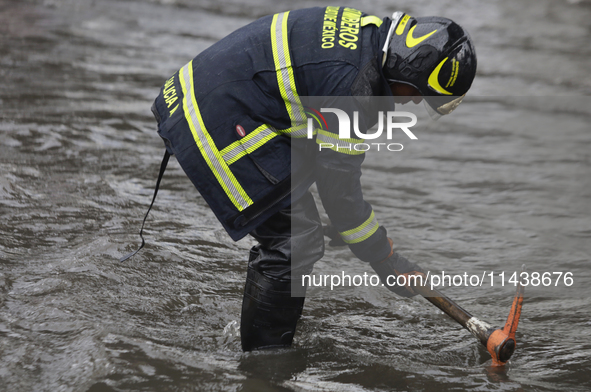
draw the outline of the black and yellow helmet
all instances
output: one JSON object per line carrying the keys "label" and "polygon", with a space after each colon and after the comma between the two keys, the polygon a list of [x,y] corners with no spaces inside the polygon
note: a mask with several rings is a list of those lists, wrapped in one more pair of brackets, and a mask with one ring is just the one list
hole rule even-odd
{"label": "black and yellow helmet", "polygon": [[386,78],[390,83],[395,82],[407,84],[416,88],[421,94],[430,108],[440,115],[448,114],[456,108],[469,89],[475,76],[477,63],[476,54],[471,38],[463,28],[451,20],[443,17],[413,17],[397,11],[392,17],[393,22],[384,49],[383,71]]}

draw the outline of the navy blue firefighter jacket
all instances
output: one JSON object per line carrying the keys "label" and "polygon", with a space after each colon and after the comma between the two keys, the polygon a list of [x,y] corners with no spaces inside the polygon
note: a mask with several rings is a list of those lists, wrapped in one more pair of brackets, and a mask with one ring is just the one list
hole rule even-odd
{"label": "navy blue firefighter jacket", "polygon": [[159,123],[158,132],[164,141],[168,152],[176,156],[178,162],[233,239],[239,240],[279,210],[287,207],[315,181],[323,204],[332,223],[356,256],[365,261],[378,261],[387,257],[390,250],[385,229],[379,225],[370,204],[364,201],[360,183],[363,152],[341,148],[318,148],[320,143],[337,143],[338,135],[328,131],[338,129],[336,115],[325,115],[328,127],[315,130],[312,140],[307,135],[307,119],[312,112],[302,104],[301,96],[339,97],[392,95],[382,73],[382,48],[391,22],[389,18],[380,19],[343,6],[295,10],[261,18],[237,30],[202,52],[178,71],[165,83],[153,106],[153,111]]}

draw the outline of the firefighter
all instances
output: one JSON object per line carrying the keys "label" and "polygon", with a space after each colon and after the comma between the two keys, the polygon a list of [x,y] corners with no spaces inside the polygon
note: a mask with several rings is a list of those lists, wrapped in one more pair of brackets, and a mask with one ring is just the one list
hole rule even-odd
{"label": "firefighter", "polygon": [[[325,234],[348,245],[357,258],[370,264],[385,284],[388,276],[421,271],[418,267],[396,253],[384,227],[380,226],[370,204],[363,199],[360,181],[364,152],[340,148],[352,140],[340,140],[337,134],[322,130],[309,139],[306,110],[300,96],[355,97],[393,96],[397,103],[426,101],[426,106],[436,115],[446,115],[455,109],[470,87],[476,71],[476,57],[472,41],[464,29],[449,19],[437,17],[415,17],[399,12],[382,19],[345,6],[297,10],[264,17],[237,30],[199,54],[166,81],[152,108],[158,123],[158,132],[166,146],[165,162],[173,154],[189,178],[206,201],[232,239],[236,241],[249,234],[259,242],[250,250],[241,317],[241,342],[244,351],[290,346],[303,308],[306,289],[294,294],[291,283],[297,277],[310,272],[313,265],[324,253],[324,231],[314,199],[308,189],[314,182],[332,225]],[[409,287],[392,286],[386,285],[394,293],[407,297],[415,295]],[[336,147],[318,149],[319,143],[331,144]],[[374,124],[363,123],[366,130]],[[166,165],[163,161],[160,178]]]}

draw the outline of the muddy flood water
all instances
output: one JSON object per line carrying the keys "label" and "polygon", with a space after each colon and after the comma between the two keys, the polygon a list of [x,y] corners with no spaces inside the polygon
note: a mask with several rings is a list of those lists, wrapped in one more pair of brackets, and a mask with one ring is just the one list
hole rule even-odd
{"label": "muddy flood water", "polygon": [[[150,108],[163,82],[198,53],[232,31],[262,16],[291,9],[335,3],[253,0],[0,0],[0,391],[251,391],[591,391],[591,75],[591,0],[390,0],[344,1],[340,3],[383,17],[399,9],[416,16],[439,15],[454,19],[472,34],[478,54],[478,73],[466,101],[452,115],[417,131],[418,141],[405,142],[403,152],[367,155],[363,178],[364,194],[395,241],[398,251],[430,271],[477,275],[506,272],[506,280],[525,263],[528,272],[569,272],[573,282],[553,277],[550,285],[527,288],[514,357],[505,368],[492,368],[490,356],[474,337],[422,298],[403,299],[384,289],[372,287],[311,287],[292,349],[242,354],[238,332],[248,250],[255,242],[250,237],[233,243],[173,158],[146,227],[147,246],[134,258],[119,264],[118,258],[139,246],[138,229],[151,198],[163,149]],[[448,287],[441,290],[477,316],[500,327],[506,319],[515,288],[497,276],[494,285]],[[316,274],[361,274],[372,271],[345,248],[328,248],[325,257],[315,265]]]}

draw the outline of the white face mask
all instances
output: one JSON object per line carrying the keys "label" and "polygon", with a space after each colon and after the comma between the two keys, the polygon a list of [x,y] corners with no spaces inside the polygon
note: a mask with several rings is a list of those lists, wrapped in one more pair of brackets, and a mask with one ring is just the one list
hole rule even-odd
{"label": "white face mask", "polygon": [[440,106],[435,110],[426,100],[423,100],[426,109],[429,115],[432,119],[436,121],[444,115],[450,114],[452,112],[457,108],[462,101],[466,94],[458,97],[451,101],[444,104]]}
{"label": "white face mask", "polygon": [[463,95],[445,104],[438,107],[437,110],[440,114],[445,115],[449,114],[455,110],[459,105],[462,101],[466,94]]}

